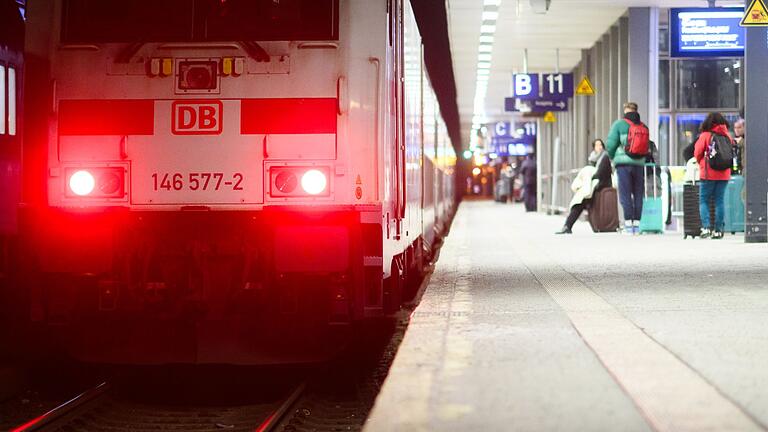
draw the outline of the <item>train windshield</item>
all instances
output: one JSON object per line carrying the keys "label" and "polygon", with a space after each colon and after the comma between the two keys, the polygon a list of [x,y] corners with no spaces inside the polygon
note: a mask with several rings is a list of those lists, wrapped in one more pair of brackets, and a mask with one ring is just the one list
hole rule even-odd
{"label": "train windshield", "polygon": [[338,0],[125,0],[115,1],[93,0],[65,0],[62,19],[62,43],[149,42],[234,41],[338,40]]}

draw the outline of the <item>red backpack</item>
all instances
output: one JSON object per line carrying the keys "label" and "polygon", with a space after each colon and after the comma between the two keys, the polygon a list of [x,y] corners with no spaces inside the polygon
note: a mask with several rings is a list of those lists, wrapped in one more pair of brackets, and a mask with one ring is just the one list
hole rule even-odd
{"label": "red backpack", "polygon": [[642,123],[636,124],[626,118],[625,120],[630,126],[625,147],[624,148],[626,154],[632,158],[643,158],[647,156],[649,152],[650,146],[649,129]]}

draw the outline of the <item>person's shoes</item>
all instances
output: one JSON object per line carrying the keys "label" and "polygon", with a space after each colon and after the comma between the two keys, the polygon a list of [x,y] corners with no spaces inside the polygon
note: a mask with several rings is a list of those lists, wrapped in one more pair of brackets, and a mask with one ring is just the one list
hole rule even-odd
{"label": "person's shoes", "polygon": [[716,230],[712,232],[711,237],[713,239],[721,239],[725,236],[724,235],[723,231],[717,230]]}
{"label": "person's shoes", "polygon": [[572,230],[566,226],[565,226],[555,233],[556,235],[567,234],[572,234]]}
{"label": "person's shoes", "polygon": [[701,228],[700,236],[703,240],[712,236],[712,233],[710,229],[706,228]]}
{"label": "person's shoes", "polygon": [[640,233],[640,222],[638,221],[633,221],[633,226],[632,231],[633,235],[639,235]]}
{"label": "person's shoes", "polygon": [[634,235],[634,229],[633,225],[631,221],[625,221],[623,231],[623,233],[628,234]]}

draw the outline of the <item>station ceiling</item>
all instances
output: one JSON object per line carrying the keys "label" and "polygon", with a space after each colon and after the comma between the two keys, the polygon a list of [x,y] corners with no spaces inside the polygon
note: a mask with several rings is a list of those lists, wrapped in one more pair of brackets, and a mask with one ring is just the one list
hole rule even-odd
{"label": "station ceiling", "polygon": [[[582,49],[590,48],[630,7],[707,7],[707,0],[552,0],[550,10],[545,14],[536,14],[532,8],[530,0],[447,0],[450,42],[456,84],[458,108],[461,120],[462,144],[467,147],[475,108],[480,47],[481,27],[495,14],[487,14],[484,18],[484,11],[498,10],[490,62],[491,64],[486,97],[482,100],[487,122],[508,119],[509,115],[504,113],[503,104],[504,97],[510,96],[511,77],[513,73],[523,71],[524,50],[528,49],[529,72],[554,72],[557,64],[556,48],[560,50],[559,63],[561,72],[568,72],[579,63]],[[743,6],[744,0],[717,0],[717,6]]]}

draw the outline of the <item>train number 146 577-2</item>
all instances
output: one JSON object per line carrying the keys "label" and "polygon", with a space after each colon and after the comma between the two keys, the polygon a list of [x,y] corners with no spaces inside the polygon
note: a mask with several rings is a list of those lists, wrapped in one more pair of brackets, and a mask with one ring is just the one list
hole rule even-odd
{"label": "train number 146 577-2", "polygon": [[216,191],[228,189],[238,191],[243,190],[244,175],[240,173],[235,173],[229,176],[219,172],[198,172],[194,173],[152,173],[153,189],[156,191],[166,190],[167,191],[179,191],[183,190],[198,191]]}

